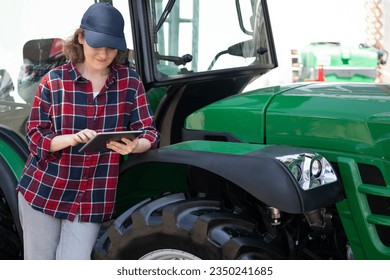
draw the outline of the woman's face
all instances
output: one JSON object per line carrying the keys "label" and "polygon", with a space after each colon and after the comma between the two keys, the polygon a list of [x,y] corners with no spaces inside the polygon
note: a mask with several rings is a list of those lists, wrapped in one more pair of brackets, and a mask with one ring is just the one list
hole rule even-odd
{"label": "woman's face", "polygon": [[79,41],[83,46],[85,59],[84,63],[85,63],[87,67],[91,68],[98,71],[100,70],[104,70],[109,67],[115,58],[118,52],[118,50],[116,49],[104,47],[98,48],[94,48],[88,45],[86,41],[83,37],[84,36],[79,35]]}

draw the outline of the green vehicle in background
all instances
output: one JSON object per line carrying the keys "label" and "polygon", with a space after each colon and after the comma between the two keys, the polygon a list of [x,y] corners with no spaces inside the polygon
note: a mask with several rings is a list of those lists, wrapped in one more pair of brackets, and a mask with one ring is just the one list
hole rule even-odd
{"label": "green vehicle in background", "polygon": [[386,64],[388,55],[387,51],[361,44],[357,47],[345,46],[338,42],[315,42],[304,47],[300,53],[300,70],[299,81],[315,80],[318,79],[320,69],[323,70],[323,80],[329,82],[375,82],[378,72],[378,64]]}
{"label": "green vehicle in background", "polygon": [[[161,136],[160,148],[141,154],[122,157],[115,217],[104,224],[92,255],[94,259],[390,259],[390,86],[385,84],[363,83],[303,83],[245,90],[252,81],[278,66],[266,0],[130,0],[129,7],[121,1],[113,1],[130,23],[134,47],[129,52],[128,64],[136,69],[143,79]],[[23,126],[29,112],[28,88],[64,57],[55,52],[61,33],[53,38],[26,40],[30,46],[24,54],[23,67],[16,86],[7,93],[16,100],[1,100],[0,124],[0,259],[22,259],[22,231],[19,220],[15,187],[21,174],[28,151],[23,135]],[[76,1],[81,10],[90,5],[90,1]],[[58,1],[58,5],[69,5],[68,1]]]}

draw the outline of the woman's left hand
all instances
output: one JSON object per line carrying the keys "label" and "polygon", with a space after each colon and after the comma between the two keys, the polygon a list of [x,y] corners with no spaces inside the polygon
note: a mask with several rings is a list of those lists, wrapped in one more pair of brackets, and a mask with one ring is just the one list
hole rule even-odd
{"label": "woman's left hand", "polygon": [[130,140],[126,138],[122,138],[121,140],[122,142],[115,141],[111,141],[107,144],[107,148],[112,149],[112,150],[121,154],[124,155],[132,153],[137,146],[138,144],[139,139],[137,138],[133,140]]}
{"label": "woman's left hand", "polygon": [[132,153],[141,153],[146,151],[150,149],[151,148],[151,144],[149,140],[144,138],[137,138],[133,140],[130,140],[126,138],[121,138],[121,142],[115,141],[111,141],[107,144],[107,148],[108,148],[122,155],[126,155]]}

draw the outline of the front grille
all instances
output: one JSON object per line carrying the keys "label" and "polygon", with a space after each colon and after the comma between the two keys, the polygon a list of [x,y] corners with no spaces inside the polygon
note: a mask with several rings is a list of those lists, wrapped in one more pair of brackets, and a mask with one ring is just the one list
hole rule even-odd
{"label": "front grille", "polygon": [[375,227],[379,238],[382,243],[386,246],[390,246],[390,227],[386,224],[382,224],[384,216],[386,220],[390,220],[390,199],[389,194],[384,177],[381,171],[378,167],[372,165],[366,164],[358,164],[358,168],[363,185],[358,189],[366,195],[368,205],[371,213],[368,217],[369,222],[371,222]]}
{"label": "front grille", "polygon": [[383,244],[386,246],[390,247],[390,227],[381,225],[376,225],[376,228],[378,236]]}
{"label": "front grille", "polygon": [[381,215],[390,216],[390,199],[389,197],[385,197],[368,194],[367,195],[367,200],[372,214]]}
{"label": "front grille", "polygon": [[360,174],[363,184],[368,184],[382,186],[386,186],[384,178],[379,168],[375,166],[367,164],[363,164],[359,163],[358,166]]}

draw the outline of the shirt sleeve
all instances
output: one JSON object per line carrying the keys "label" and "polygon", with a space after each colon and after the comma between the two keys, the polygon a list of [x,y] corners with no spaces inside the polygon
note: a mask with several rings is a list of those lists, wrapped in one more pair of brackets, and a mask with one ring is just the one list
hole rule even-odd
{"label": "shirt sleeve", "polygon": [[46,75],[42,80],[38,87],[33,101],[29,118],[26,125],[26,139],[28,143],[30,152],[32,155],[36,156],[45,161],[51,161],[55,159],[59,156],[60,152],[50,152],[51,140],[56,136],[50,115],[51,105],[51,91],[49,85],[49,75]]}
{"label": "shirt sleeve", "polygon": [[135,130],[142,130],[145,132],[139,137],[148,139],[151,143],[151,148],[157,148],[159,141],[159,133],[156,128],[154,122],[154,116],[149,103],[147,97],[144,87],[141,80],[139,78],[134,100],[133,109],[131,113],[130,119],[131,123],[130,125],[130,129]]}

